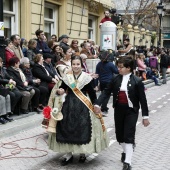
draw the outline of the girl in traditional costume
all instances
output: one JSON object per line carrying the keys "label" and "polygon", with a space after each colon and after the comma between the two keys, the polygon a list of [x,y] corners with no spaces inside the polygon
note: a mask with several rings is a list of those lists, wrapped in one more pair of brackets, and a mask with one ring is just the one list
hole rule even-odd
{"label": "girl in traditional costume", "polygon": [[[67,153],[61,163],[63,166],[69,164],[73,159],[72,153],[80,153],[79,162],[83,163],[86,159],[85,154],[97,153],[108,147],[108,139],[101,114],[98,113],[98,109],[94,109],[93,104],[95,104],[96,96],[95,92],[91,83],[92,77],[86,73],[81,71],[82,63],[82,59],[78,56],[73,56],[71,62],[72,69],[73,73],[67,73],[64,77],[63,75],[63,80],[59,88],[54,88],[51,95],[49,104],[54,108],[57,107],[58,109],[58,115],[60,118],[55,119],[58,120],[56,124],[56,129],[50,130],[49,135],[48,144],[50,149],[60,153]],[[49,128],[52,128],[52,123],[54,128],[54,119],[49,120],[53,122],[53,123],[49,122]],[[64,99],[64,95],[67,94]]]}

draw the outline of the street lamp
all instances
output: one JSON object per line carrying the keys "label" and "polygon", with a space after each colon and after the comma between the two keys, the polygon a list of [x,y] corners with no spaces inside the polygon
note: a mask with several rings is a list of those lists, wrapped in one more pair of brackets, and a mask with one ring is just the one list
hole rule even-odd
{"label": "street lamp", "polygon": [[160,22],[159,35],[159,39],[158,46],[162,45],[161,44],[161,32],[162,30],[161,29],[162,17],[164,14],[164,6],[162,4],[162,0],[161,0],[158,6],[157,7],[157,11],[159,18]]}

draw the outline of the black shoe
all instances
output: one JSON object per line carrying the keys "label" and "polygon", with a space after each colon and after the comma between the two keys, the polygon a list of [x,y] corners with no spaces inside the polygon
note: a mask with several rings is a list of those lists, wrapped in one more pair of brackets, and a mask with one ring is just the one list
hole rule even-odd
{"label": "black shoe", "polygon": [[38,113],[42,112],[43,110],[38,107],[33,109],[35,110],[34,111]]}
{"label": "black shoe", "polygon": [[79,161],[80,163],[84,163],[86,159],[86,156],[80,156]]}
{"label": "black shoe", "polygon": [[27,110],[21,109],[20,112],[20,114],[28,114],[29,112]]}
{"label": "black shoe", "polygon": [[6,115],[5,114],[4,119],[10,122],[11,122],[15,119],[8,117],[10,116]]}
{"label": "black shoe", "polygon": [[121,162],[124,163],[126,154],[125,153],[121,153],[122,157],[121,155]]}
{"label": "black shoe", "polygon": [[0,123],[2,124],[6,124],[8,121],[1,117],[0,118]]}
{"label": "black shoe", "polygon": [[68,161],[67,158],[65,158],[61,161],[61,165],[64,166],[72,162],[73,160],[73,155]]}
{"label": "black shoe", "polygon": [[130,164],[124,162],[123,167],[123,169],[121,170],[132,170],[132,166],[131,168]]}

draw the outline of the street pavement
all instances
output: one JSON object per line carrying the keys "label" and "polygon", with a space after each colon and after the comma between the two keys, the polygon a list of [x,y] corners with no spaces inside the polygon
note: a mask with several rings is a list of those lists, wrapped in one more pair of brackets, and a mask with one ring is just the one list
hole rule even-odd
{"label": "street pavement", "polygon": [[[110,146],[106,149],[100,153],[87,155],[87,161],[83,164],[78,163],[79,155],[74,155],[73,163],[70,164],[64,167],[60,166],[60,161],[63,155],[49,150],[46,143],[48,136],[45,129],[41,128],[40,124],[40,120],[42,116],[32,113],[32,115],[28,117],[18,119],[15,121],[10,123],[12,128],[7,129],[6,127],[0,124],[0,129],[4,129],[3,133],[9,132],[9,135],[5,137],[1,134],[0,157],[0,170],[122,170],[122,164],[120,160],[122,150],[119,144],[116,142],[114,124],[114,112],[112,106],[112,96],[108,104],[109,108],[109,113],[107,117],[104,117],[105,124],[110,138]],[[149,127],[143,127],[142,122],[141,112],[137,123],[136,142],[136,147],[133,155],[132,164],[133,170],[170,170],[170,122],[170,81],[165,85],[159,86],[155,86],[146,90],[146,94],[148,102],[150,113],[150,121],[151,123]],[[24,126],[20,126],[22,122],[26,124],[27,121],[31,122],[30,124],[31,128],[24,130]],[[20,131],[16,134],[10,129],[14,129],[16,126],[21,127]]]}

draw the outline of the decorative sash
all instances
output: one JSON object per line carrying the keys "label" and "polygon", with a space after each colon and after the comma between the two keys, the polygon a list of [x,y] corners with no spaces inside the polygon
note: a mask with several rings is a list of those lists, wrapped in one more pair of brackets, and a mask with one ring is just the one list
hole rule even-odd
{"label": "decorative sash", "polygon": [[85,104],[87,108],[89,108],[90,111],[95,114],[96,117],[99,118],[102,126],[103,131],[107,130],[106,129],[104,123],[104,119],[103,121],[102,115],[101,113],[97,114],[94,113],[94,111],[93,106],[91,102],[87,97],[88,96],[86,96],[82,93],[78,87],[76,87],[76,84],[73,74],[68,74],[66,75],[69,85],[69,86],[77,97]]}

